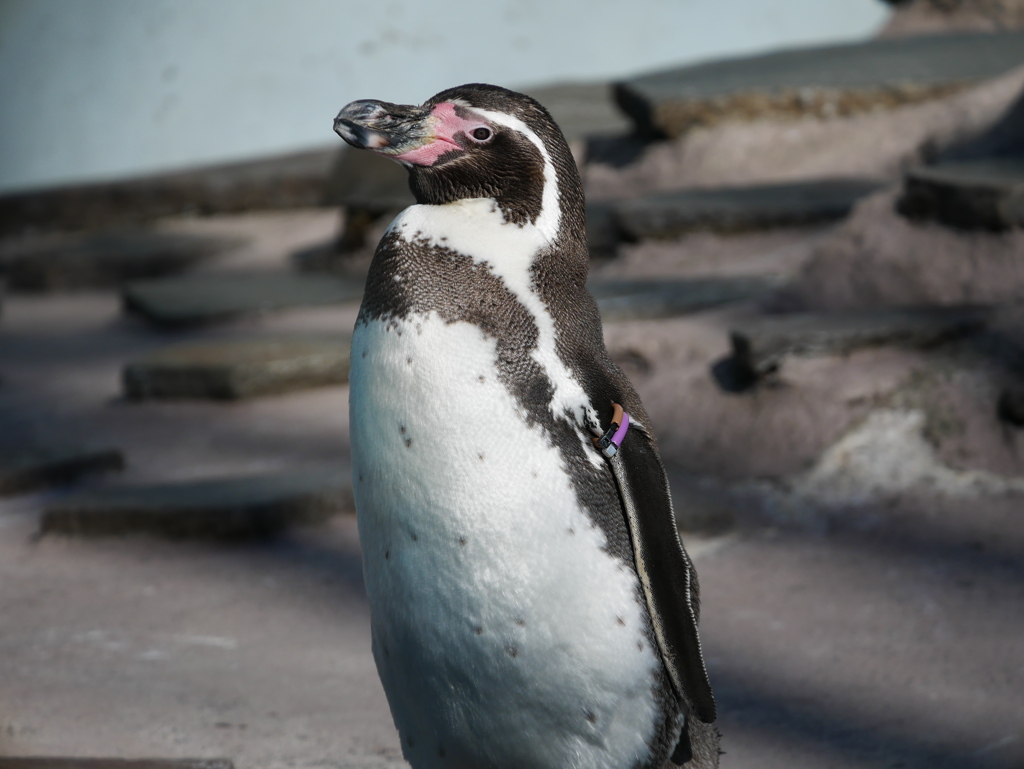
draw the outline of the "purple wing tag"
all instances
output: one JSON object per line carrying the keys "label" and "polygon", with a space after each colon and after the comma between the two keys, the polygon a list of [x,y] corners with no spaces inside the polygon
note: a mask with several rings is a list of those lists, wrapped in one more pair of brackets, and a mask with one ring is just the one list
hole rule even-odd
{"label": "purple wing tag", "polygon": [[616,412],[622,413],[620,418],[616,413],[617,422],[613,416],[613,421],[608,431],[600,438],[594,441],[605,457],[610,458],[615,456],[628,431],[630,421],[628,413],[616,404]]}

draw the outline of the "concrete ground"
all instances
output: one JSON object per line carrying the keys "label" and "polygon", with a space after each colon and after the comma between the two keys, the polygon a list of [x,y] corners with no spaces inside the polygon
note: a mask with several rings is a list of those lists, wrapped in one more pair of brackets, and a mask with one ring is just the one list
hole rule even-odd
{"label": "concrete ground", "polygon": [[[785,477],[767,484],[737,469],[735,485],[718,484],[719,501],[736,515],[735,527],[719,536],[686,536],[703,584],[702,636],[724,736],[723,766],[732,769],[954,769],[1016,769],[1024,763],[1024,497],[1008,492],[951,495],[918,483],[866,499],[785,505]],[[374,767],[403,761],[373,665],[354,518],[342,516],[323,526],[294,531],[270,542],[231,545],[134,537],[91,539],[37,536],[40,511],[61,490],[0,500],[0,755],[228,757],[241,769],[297,767]],[[66,296],[8,296],[0,323],[0,444],[61,442],[120,447],[129,460],[124,476],[85,481],[96,485],[246,474],[293,468],[347,466],[347,388],[335,387],[238,403],[123,403],[118,375],[126,359],[181,339],[295,330],[344,331],[354,322],[355,306],[292,311],[195,332],[160,333],[123,316],[113,291]],[[718,310],[649,325],[651,337],[679,339],[673,371],[637,378],[641,396],[651,386],[652,418],[670,420],[669,406],[685,401],[685,393],[669,398],[666,382],[705,382],[710,361],[725,351],[730,312]],[[332,213],[308,212],[197,223],[255,232],[256,241],[210,269],[281,268],[282,254],[328,237],[336,223]],[[766,235],[779,270],[796,270],[817,232]],[[692,443],[673,437],[670,461],[684,466]],[[624,344],[640,333],[636,324],[607,332]],[[664,432],[684,436],[687,416],[680,413]],[[819,391],[846,375],[835,360]],[[881,365],[882,353],[852,358],[857,365]],[[722,464],[736,455],[707,444]],[[643,274],[645,264],[634,254],[633,267],[623,273]],[[708,386],[693,397],[726,399]],[[759,434],[756,451],[770,451],[769,439]],[[910,358],[885,365],[901,372]]]}

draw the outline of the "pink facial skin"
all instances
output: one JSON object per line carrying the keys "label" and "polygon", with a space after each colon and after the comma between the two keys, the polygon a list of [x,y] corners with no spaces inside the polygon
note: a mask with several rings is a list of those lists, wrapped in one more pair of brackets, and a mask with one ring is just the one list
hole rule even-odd
{"label": "pink facial skin", "polygon": [[416,165],[425,166],[434,165],[440,156],[453,151],[464,151],[462,146],[457,143],[453,137],[460,132],[468,136],[471,130],[484,124],[479,120],[467,120],[457,115],[453,103],[444,102],[432,108],[430,120],[433,124],[434,137],[422,146],[398,155],[390,156],[395,159]]}

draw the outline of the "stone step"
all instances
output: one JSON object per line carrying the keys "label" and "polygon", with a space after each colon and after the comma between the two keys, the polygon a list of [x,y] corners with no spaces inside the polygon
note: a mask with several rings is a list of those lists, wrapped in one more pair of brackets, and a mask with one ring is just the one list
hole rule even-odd
{"label": "stone step", "polygon": [[0,452],[0,496],[24,493],[72,482],[85,475],[123,470],[125,462],[122,453],[116,449],[94,450],[70,447],[53,447],[49,448],[26,448],[18,450]]}
{"label": "stone step", "polygon": [[42,238],[8,245],[0,253],[0,270],[11,290],[32,292],[103,288],[119,286],[126,281],[167,276],[182,272],[205,258],[239,245],[241,240],[159,232],[151,230],[136,229],[72,236]]}
{"label": "stone step", "polygon": [[616,104],[612,84],[605,82],[585,83],[563,83],[537,88],[527,88],[524,92],[539,101],[549,112],[570,144],[596,136],[628,134],[632,129],[632,123],[621,111]]}
{"label": "stone step", "polygon": [[782,279],[769,276],[752,276],[731,278],[713,277],[682,279],[616,280],[593,281],[587,286],[597,301],[602,318],[605,322],[664,318],[687,314],[711,307],[732,302],[747,301],[767,294],[779,286]]}
{"label": "stone step", "polygon": [[337,513],[354,510],[351,485],[339,471],[308,471],[138,486],[111,487],[75,494],[51,505],[44,512],[41,527],[43,533],[95,536],[142,533],[178,538],[245,539],[272,536],[291,526],[320,523]]}
{"label": "stone step", "polygon": [[[897,345],[912,347],[927,347],[979,329],[985,324],[985,310],[968,306],[964,308],[880,309],[827,314],[811,313],[761,317],[735,326],[730,332],[732,354],[727,371],[738,385],[751,384],[759,378],[777,371],[787,356],[809,357],[846,354],[856,349],[870,346]],[[730,389],[722,377],[717,377],[725,389]]]}
{"label": "stone step", "polygon": [[133,400],[182,398],[228,400],[280,393],[347,382],[351,339],[347,337],[330,338],[317,336],[222,340],[186,343],[172,346],[127,364],[122,372],[126,397]]}
{"label": "stone step", "polygon": [[225,213],[274,209],[308,208],[322,205],[325,186],[338,145],[332,141],[327,148],[286,154],[272,157],[149,175],[130,179],[71,185],[0,194],[0,235],[16,234],[39,229],[77,229],[120,226],[172,216]]}
{"label": "stone step", "polygon": [[692,189],[653,194],[613,204],[613,216],[618,230],[626,239],[635,241],[647,238],[670,239],[695,230],[711,230],[728,233],[780,227],[795,226],[840,219],[846,216],[857,201],[881,188],[880,182],[866,179],[829,179],[814,181],[703,189]]}
{"label": "stone step", "polygon": [[1003,230],[1024,227],[1024,153],[1022,155],[950,162],[911,169],[906,174],[903,193],[897,205],[899,212],[910,218],[935,220],[947,225],[967,229]]}
{"label": "stone step", "polygon": [[311,307],[342,304],[359,300],[362,294],[362,282],[333,276],[268,272],[264,273],[204,273],[128,284],[121,292],[125,309],[158,325],[173,326],[199,325],[237,317],[297,307]]}
{"label": "stone step", "polygon": [[409,175],[407,170],[397,162],[370,152],[343,145],[332,169],[326,197],[328,203],[343,206],[350,210],[371,212],[377,215],[393,210],[398,211],[416,202],[409,187]]}
{"label": "stone step", "polygon": [[996,77],[1024,63],[1024,32],[1004,32],[987,34],[965,33],[871,40],[866,42],[782,51],[761,55],[710,62],[644,75],[615,84],[616,101],[643,132],[675,138],[695,126],[709,126],[727,120],[780,119],[806,117],[829,118],[891,108],[949,95],[986,79]]}
{"label": "stone step", "polygon": [[670,487],[677,527],[682,535],[690,534],[721,535],[733,528],[736,521],[736,502],[725,492],[715,484],[707,482],[703,479],[691,476],[675,468],[667,467],[666,472]]}
{"label": "stone step", "polygon": [[87,758],[69,757],[52,757],[34,756],[30,757],[0,756],[0,769],[234,769],[233,761],[226,759],[177,759],[147,758],[135,759],[92,757]]}

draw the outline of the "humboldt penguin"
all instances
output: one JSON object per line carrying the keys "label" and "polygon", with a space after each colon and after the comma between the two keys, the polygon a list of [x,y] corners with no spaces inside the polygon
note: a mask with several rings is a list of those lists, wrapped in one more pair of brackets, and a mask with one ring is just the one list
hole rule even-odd
{"label": "humboldt penguin", "polygon": [[672,763],[702,769],[719,765],[716,709],[698,638],[699,595],[696,572],[678,537],[666,476],[647,416],[636,392],[606,351],[597,305],[585,287],[588,265],[582,183],[567,143],[546,109],[526,95],[491,85],[469,84],[442,91],[418,107],[361,99],[342,108],[333,127],[348,144],[389,157],[406,167],[416,203],[395,217],[375,252],[352,342],[350,412],[354,493],[371,616],[373,654],[406,757],[414,769],[653,769]]}

